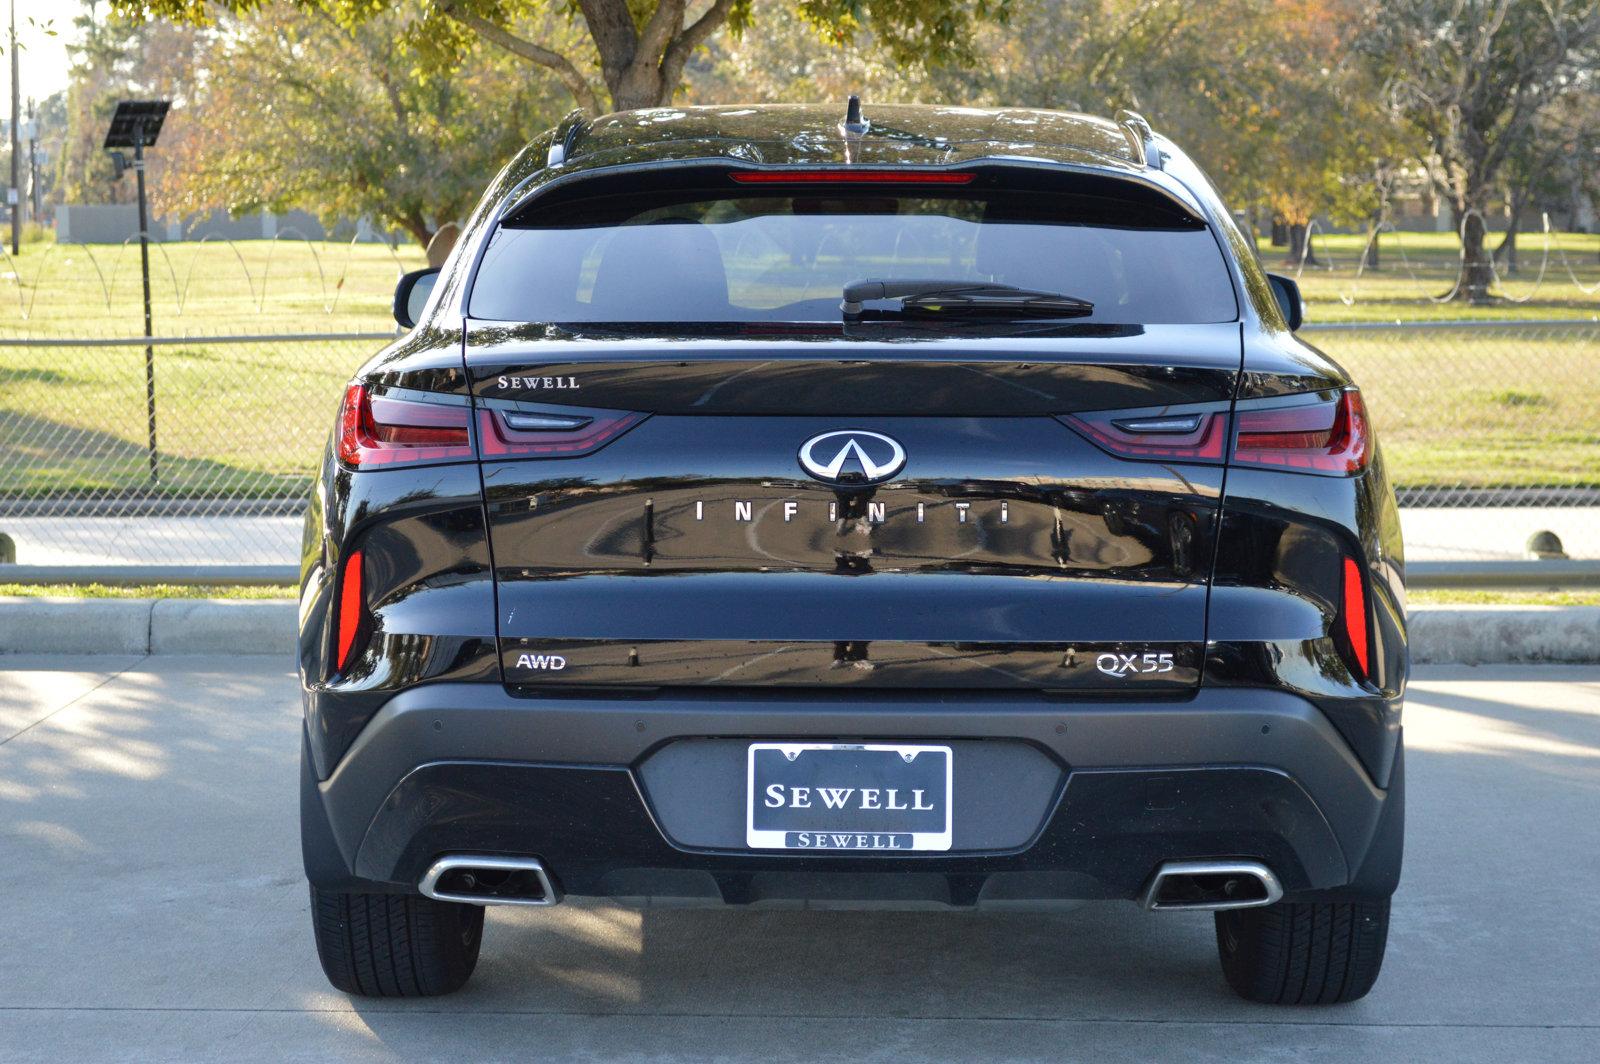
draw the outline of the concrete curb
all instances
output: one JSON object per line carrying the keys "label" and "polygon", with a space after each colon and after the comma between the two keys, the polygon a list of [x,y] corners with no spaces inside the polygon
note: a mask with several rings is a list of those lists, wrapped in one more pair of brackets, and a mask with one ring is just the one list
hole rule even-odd
{"label": "concrete curb", "polygon": [[169,599],[154,601],[151,613],[149,652],[153,654],[291,654],[295,651],[297,628],[297,602],[290,600],[236,600]]}
{"label": "concrete curb", "polygon": [[61,654],[252,654],[293,655],[296,645],[297,603],[291,600],[91,599],[56,597],[0,597],[0,653]]}
{"label": "concrete curb", "polygon": [[140,654],[148,652],[152,601],[133,599],[91,599],[0,597],[0,652],[13,653],[108,654]]}
{"label": "concrete curb", "polygon": [[[99,599],[0,597],[0,653],[119,654],[258,654],[291,655],[295,652],[297,603],[285,600]],[[1415,608],[1409,618],[1413,659],[1417,664],[1600,663],[1600,607],[1508,606],[1437,606]]]}
{"label": "concrete curb", "polygon": [[1466,605],[1416,608],[1410,613],[1409,632],[1413,661],[1419,664],[1600,663],[1600,606]]}

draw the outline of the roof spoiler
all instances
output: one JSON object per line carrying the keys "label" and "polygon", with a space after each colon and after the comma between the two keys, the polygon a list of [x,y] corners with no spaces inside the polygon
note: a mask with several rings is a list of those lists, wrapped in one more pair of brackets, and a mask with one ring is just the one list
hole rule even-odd
{"label": "roof spoiler", "polygon": [[[564,202],[571,197],[586,198],[594,193],[638,192],[646,178],[664,188],[716,188],[707,184],[707,178],[724,180],[731,189],[739,187],[732,175],[753,172],[783,173],[784,168],[752,166],[740,160],[713,157],[659,160],[586,169],[583,165],[570,166],[577,154],[564,155],[567,166],[555,165],[514,190],[498,214],[496,224],[519,225],[518,219],[537,202]],[[981,174],[995,168],[1013,171],[1012,187],[1041,187],[1041,178],[1053,183],[1068,173],[1077,179],[1110,184],[1129,191],[1133,198],[1149,197],[1202,224],[1206,217],[1202,207],[1148,176],[1149,169],[1115,172],[1049,162],[997,157],[972,160],[959,166],[960,171]],[[914,172],[938,172],[937,168],[907,167]],[[551,148],[564,147],[561,140]],[[1024,185],[1023,175],[1032,175]]]}

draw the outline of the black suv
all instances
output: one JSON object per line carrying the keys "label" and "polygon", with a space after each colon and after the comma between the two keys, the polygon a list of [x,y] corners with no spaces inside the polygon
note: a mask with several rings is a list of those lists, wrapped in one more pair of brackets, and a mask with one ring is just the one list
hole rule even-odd
{"label": "black suv", "polygon": [[299,650],[305,710],[301,819],[317,944],[331,982],[352,994],[424,996],[457,989],[474,969],[487,904],[554,905],[566,895],[742,905],[828,903],[1041,908],[1081,899],[1126,899],[1153,910],[1213,910],[1225,978],[1253,1001],[1305,1003],[1359,999],[1378,976],[1403,849],[1401,698],[1408,669],[1397,507],[1359,393],[1341,368],[1293,335],[1302,311],[1293,282],[1267,275],[1204,174],[1138,116],[928,107],[850,107],[662,108],[567,120],[529,145],[493,183],[444,268],[401,280],[395,315],[409,329],[350,382],[306,522]]}

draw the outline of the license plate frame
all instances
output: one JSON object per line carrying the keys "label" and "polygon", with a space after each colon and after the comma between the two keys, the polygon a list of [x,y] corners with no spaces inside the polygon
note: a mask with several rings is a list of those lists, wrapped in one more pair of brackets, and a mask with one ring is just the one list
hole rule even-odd
{"label": "license plate frame", "polygon": [[[749,849],[848,854],[872,854],[950,851],[953,822],[953,750],[946,744],[915,743],[752,742],[747,749],[746,842]],[[830,787],[794,783],[819,770],[831,761]],[[773,785],[781,783],[786,804],[776,807],[769,805]],[[803,786],[808,805],[789,806]],[[820,806],[812,800],[814,792],[830,792]],[[900,769],[904,786],[887,787]],[[828,802],[848,790],[838,806]],[[934,781],[942,793],[930,795]]]}

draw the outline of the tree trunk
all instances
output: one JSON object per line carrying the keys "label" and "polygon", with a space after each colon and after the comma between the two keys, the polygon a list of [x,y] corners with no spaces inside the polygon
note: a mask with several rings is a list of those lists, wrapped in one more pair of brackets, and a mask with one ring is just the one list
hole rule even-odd
{"label": "tree trunk", "polygon": [[635,77],[611,91],[611,108],[615,111],[660,107],[670,103],[670,97],[664,96],[660,77],[652,79]]}
{"label": "tree trunk", "polygon": [[1288,227],[1281,218],[1274,216],[1271,223],[1270,236],[1270,246],[1275,247],[1283,247],[1287,245],[1289,240]]}
{"label": "tree trunk", "polygon": [[396,219],[400,224],[417,242],[419,246],[426,250],[434,235],[434,231],[430,228],[422,217],[413,213],[409,213],[404,216]]}
{"label": "tree trunk", "polygon": [[1291,223],[1288,227],[1288,239],[1289,247],[1288,260],[1295,264],[1319,265],[1310,238],[1308,225],[1303,223]]}
{"label": "tree trunk", "polygon": [[[714,0],[688,22],[686,0],[658,0],[643,26],[638,25],[628,0],[570,0],[562,6],[579,10],[600,59],[601,74],[613,110],[671,106],[689,56],[727,22],[737,0]],[[474,11],[461,9],[455,0],[436,0],[450,18],[501,48],[556,73],[572,93],[578,106],[593,116],[603,112],[603,101],[578,66],[570,59],[535,42],[516,36],[498,22]]]}
{"label": "tree trunk", "polygon": [[1381,214],[1374,216],[1366,247],[1364,251],[1362,265],[1363,269],[1369,271],[1377,271],[1381,270],[1379,248],[1379,240],[1383,218]]}
{"label": "tree trunk", "polygon": [[1493,278],[1493,268],[1485,248],[1485,223],[1479,210],[1457,209],[1458,232],[1463,236],[1463,255],[1454,300],[1478,304],[1490,303],[1494,299],[1488,294]]}
{"label": "tree trunk", "polygon": [[1520,206],[1513,203],[1510,213],[1507,230],[1493,254],[1493,261],[1505,261],[1507,273],[1514,274],[1518,271],[1517,238],[1519,230]]}

